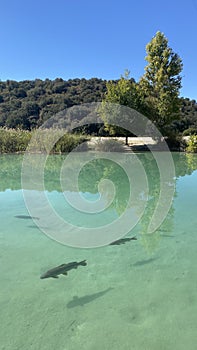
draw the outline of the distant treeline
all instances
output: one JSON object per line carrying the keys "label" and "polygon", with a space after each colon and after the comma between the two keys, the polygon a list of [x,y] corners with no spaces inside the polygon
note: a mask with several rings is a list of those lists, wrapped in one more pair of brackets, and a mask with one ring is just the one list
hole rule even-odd
{"label": "distant treeline", "polygon": [[[4,82],[0,82],[0,127],[14,128],[18,128],[27,130],[31,130],[40,126],[47,120],[55,114],[74,105],[93,102],[101,102],[107,90],[106,85],[107,81],[98,78],[86,79],[70,79],[66,81],[60,78],[53,80],[46,79],[45,81],[39,79],[33,80],[18,81],[8,80]],[[181,98],[182,107],[181,108],[179,120],[173,122],[172,127],[176,132],[187,134],[197,134],[197,104],[195,100],[191,100],[188,98]],[[105,129],[100,126],[97,128],[86,129],[86,133],[91,133],[98,134],[100,129],[100,136]]]}

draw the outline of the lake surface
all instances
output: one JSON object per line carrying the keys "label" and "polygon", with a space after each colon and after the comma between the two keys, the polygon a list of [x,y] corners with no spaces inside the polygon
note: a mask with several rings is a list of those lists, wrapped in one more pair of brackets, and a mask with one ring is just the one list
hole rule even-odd
{"label": "lake surface", "polygon": [[[145,350],[191,350],[195,349],[197,340],[196,330],[197,318],[197,272],[196,268],[197,250],[197,155],[173,153],[175,172],[175,191],[171,206],[161,226],[153,234],[147,233],[149,224],[158,200],[160,186],[158,169],[153,157],[150,153],[136,155],[146,172],[149,189],[148,195],[141,192],[141,202],[132,203],[130,207],[131,219],[138,222],[131,230],[127,230],[127,237],[135,236],[138,240],[132,240],[120,245],[105,245],[95,248],[79,248],[65,245],[57,242],[44,233],[48,221],[42,221],[42,211],[33,220],[25,204],[21,182],[21,170],[23,155],[0,155],[0,201],[1,205],[0,216],[0,264],[1,268],[0,305],[0,350],[11,350],[101,350]],[[128,204],[130,193],[129,180],[121,166],[110,160],[95,158],[80,171],[78,192],[82,198],[88,201],[86,213],[78,211],[65,199],[65,195],[77,195],[72,179],[72,173],[75,169],[72,164],[63,182],[63,189],[60,179],[60,171],[66,156],[49,156],[46,163],[44,176],[45,188],[44,194],[57,216],[75,226],[94,230],[99,227],[110,227],[111,222],[121,220]],[[87,266],[81,266],[68,272],[67,276],[60,275],[58,279],[40,279],[40,274],[63,263],[87,260]],[[110,198],[110,190],[101,199],[97,184],[104,178],[114,183],[116,193],[114,199]],[[106,210],[95,213],[88,212],[91,203],[97,203],[100,197],[102,205],[109,204]],[[125,162],[130,161],[134,154],[125,154]],[[143,215],[137,217],[141,203],[144,208]],[[30,186],[28,193],[36,190]]]}

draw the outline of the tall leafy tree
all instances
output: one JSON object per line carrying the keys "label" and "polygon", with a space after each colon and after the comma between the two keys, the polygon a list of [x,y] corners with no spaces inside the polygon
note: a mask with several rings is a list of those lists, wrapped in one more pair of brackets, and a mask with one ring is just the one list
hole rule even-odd
{"label": "tall leafy tree", "polygon": [[147,54],[145,58],[148,63],[145,68],[145,72],[139,82],[138,86],[139,92],[141,96],[141,100],[144,101],[146,107],[145,110],[146,115],[154,122],[161,131],[165,130],[167,125],[179,116],[180,110],[180,106],[179,91],[181,87],[181,73],[183,66],[182,61],[178,54],[173,52],[173,50],[169,47],[167,38],[159,30],[148,44],[147,43],[146,50]]}
{"label": "tall leafy tree", "polygon": [[[124,75],[117,81],[110,81],[106,83],[107,91],[103,100],[102,103],[101,115],[105,125],[106,130],[108,130],[111,135],[126,136],[126,145],[128,142],[128,136],[131,136],[131,133],[124,129],[120,127],[116,126],[116,118],[120,121],[123,116],[120,109],[120,115],[118,115],[117,108],[113,119],[113,114],[111,110],[111,116],[110,125],[107,117],[106,119],[106,112],[107,104],[110,103],[117,104],[129,107],[135,109],[139,110],[140,101],[139,98],[139,94],[134,79],[130,78],[130,71],[126,70]],[[114,120],[114,125],[113,123]]]}
{"label": "tall leafy tree", "polygon": [[124,76],[120,76],[122,77],[117,81],[109,81],[106,83],[107,91],[105,96],[104,101],[112,103],[118,103],[121,105],[123,105],[135,108],[136,106],[137,101],[136,97],[136,85],[134,79],[130,78],[130,72],[127,70],[125,70]]}

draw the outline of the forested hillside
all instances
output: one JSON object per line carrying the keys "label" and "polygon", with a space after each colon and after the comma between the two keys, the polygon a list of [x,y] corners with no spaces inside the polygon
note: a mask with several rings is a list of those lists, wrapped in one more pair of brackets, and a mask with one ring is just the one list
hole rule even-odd
{"label": "forested hillside", "polygon": [[174,122],[174,123],[176,130],[186,135],[191,134],[197,134],[197,103],[195,100],[191,100],[188,98],[181,98],[182,105],[181,110],[180,116],[180,120]]}
{"label": "forested hillside", "polygon": [[[101,101],[106,91],[106,85],[107,81],[97,78],[93,78],[88,80],[84,79],[70,79],[66,81],[60,78],[53,80],[46,79],[45,81],[39,79],[33,80],[27,80],[19,82],[10,80],[4,82],[0,82],[0,125],[1,127],[5,126],[11,128],[31,129],[40,126],[46,120],[56,113],[64,109],[78,104]],[[173,129],[174,129],[181,133],[188,129],[191,134],[197,132],[197,104],[195,100],[191,100],[188,98],[181,98],[182,106],[180,113],[180,119],[173,122]]]}
{"label": "forested hillside", "polygon": [[100,79],[94,78],[88,80],[84,79],[74,79],[66,81],[60,78],[53,80],[54,81],[47,79],[43,81],[39,79],[32,81],[27,80],[19,82],[8,80],[5,82],[0,82],[0,126],[5,126],[11,128],[17,128],[30,129],[43,124],[43,122],[58,112],[75,105],[97,101],[101,101],[106,89],[106,82]]}

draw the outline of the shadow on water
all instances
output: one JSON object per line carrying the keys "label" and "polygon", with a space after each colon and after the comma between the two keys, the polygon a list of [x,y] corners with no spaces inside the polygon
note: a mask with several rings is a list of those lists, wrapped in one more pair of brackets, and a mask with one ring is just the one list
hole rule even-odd
{"label": "shadow on water", "polygon": [[103,291],[81,297],[74,296],[72,300],[71,301],[67,303],[67,308],[73,308],[79,306],[83,306],[88,303],[89,303],[98,298],[101,297],[114,288],[110,287],[109,288]]}
{"label": "shadow on water", "polygon": [[16,215],[13,217],[20,219],[34,219],[39,220],[39,218],[37,217],[35,217],[27,215]]}
{"label": "shadow on water", "polygon": [[174,238],[175,236],[174,235],[166,234],[161,234],[161,237]]}
{"label": "shadow on water", "polygon": [[156,257],[155,258],[151,258],[139,261],[137,261],[137,262],[132,265],[134,266],[141,266],[151,263],[159,258]]}

